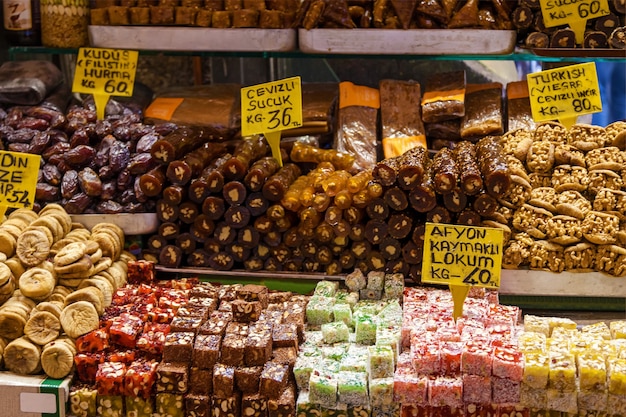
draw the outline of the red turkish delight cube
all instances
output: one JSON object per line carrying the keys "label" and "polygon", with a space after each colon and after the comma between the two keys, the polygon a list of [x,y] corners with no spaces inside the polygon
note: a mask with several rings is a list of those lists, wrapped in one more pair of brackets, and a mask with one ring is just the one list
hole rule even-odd
{"label": "red turkish delight cube", "polygon": [[508,403],[519,403],[520,398],[521,382],[515,381],[505,378],[492,377],[492,401],[497,404]]}
{"label": "red turkish delight cube", "polygon": [[131,284],[152,283],[155,278],[155,266],[154,262],[143,260],[128,260],[127,280]]}
{"label": "red turkish delight cube", "polygon": [[165,341],[167,335],[170,331],[170,325],[165,323],[153,323],[149,322],[144,324],[143,330],[136,342],[136,348],[142,351],[158,355],[162,354]]}
{"label": "red turkish delight cube", "polygon": [[147,317],[147,321],[155,323],[169,324],[172,320],[175,315],[175,311],[170,308],[159,307],[155,307],[148,311],[146,317]]}
{"label": "red turkish delight cube", "polygon": [[121,362],[127,365],[134,361],[136,356],[136,350],[118,350],[116,351],[111,351],[106,353],[106,362]]}
{"label": "red turkish delight cube", "polygon": [[394,401],[403,404],[412,404],[422,406],[428,405],[428,388],[429,378],[426,376],[418,376],[416,372],[411,368],[408,369],[396,369],[394,376],[394,385],[393,389]]}
{"label": "red turkish delight cube", "polygon": [[462,373],[484,376],[491,376],[492,354],[493,348],[489,345],[488,341],[482,340],[475,340],[473,341],[467,341],[464,346],[461,359]]}
{"label": "red turkish delight cube", "polygon": [[77,338],[75,342],[76,348],[78,353],[89,353],[102,352],[109,347],[109,334],[105,328],[99,328]]}
{"label": "red turkish delight cube", "polygon": [[138,288],[133,286],[124,286],[115,290],[112,297],[112,305],[125,305],[134,304],[135,301],[138,294]]}
{"label": "red turkish delight cube", "polygon": [[122,395],[124,384],[124,380],[126,369],[126,365],[121,362],[105,362],[98,365],[95,381],[98,395],[102,395],[117,396]]}
{"label": "red turkish delight cube", "polygon": [[510,379],[518,382],[522,380],[524,369],[522,354],[517,346],[509,345],[505,345],[503,346],[495,346],[493,351],[492,370],[492,374],[497,377]]}
{"label": "red turkish delight cube", "polygon": [[79,353],[74,356],[74,362],[77,376],[79,381],[89,384],[95,383],[96,376],[99,364],[103,363],[105,360],[105,353]]}
{"label": "red turkish delight cube", "polygon": [[147,399],[151,397],[156,379],[156,370],[158,365],[157,361],[139,359],[132,362],[127,369],[124,378],[124,395],[136,397],[141,397]]}
{"label": "red turkish delight cube", "polygon": [[433,408],[442,407],[449,407],[452,409],[463,409],[463,380],[459,377],[438,376],[430,381],[428,389],[429,397],[429,403]]}
{"label": "red turkish delight cube", "polygon": [[109,333],[110,341],[118,345],[130,348],[135,348],[136,344],[136,340],[143,328],[143,320],[139,317],[135,315],[127,313],[124,313],[116,319],[114,319],[109,329]]}
{"label": "red turkish delight cube", "polygon": [[477,375],[465,374],[462,376],[463,384],[463,398],[464,402],[469,404],[484,405],[491,403],[491,376],[483,376]]}
{"label": "red turkish delight cube", "polygon": [[464,343],[455,341],[445,341],[440,343],[441,359],[441,371],[444,375],[453,376],[459,374],[461,369],[461,356]]}

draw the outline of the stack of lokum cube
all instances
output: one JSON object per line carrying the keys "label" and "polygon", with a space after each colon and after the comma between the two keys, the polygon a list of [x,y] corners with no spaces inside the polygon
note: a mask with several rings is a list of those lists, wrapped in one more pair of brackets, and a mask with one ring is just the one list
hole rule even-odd
{"label": "stack of lokum cube", "polygon": [[308,297],[285,292],[269,292],[267,287],[253,284],[216,286],[195,282],[185,286],[178,282],[175,288],[145,284],[123,287],[114,295],[112,305],[104,314],[101,328],[77,340],[76,370],[81,384],[75,384],[70,394],[71,412],[77,417],[159,416],[176,417],[190,416],[235,417],[241,416],[286,417],[295,415],[296,388],[291,374],[297,357],[298,347],[304,336],[305,310]]}
{"label": "stack of lokum cube", "polygon": [[552,411],[589,416],[626,415],[626,338],[626,321],[618,321],[607,324],[603,322],[578,327],[574,321],[560,318],[525,315],[524,320],[524,331],[519,337],[519,346],[524,355],[525,367],[521,388],[520,403],[525,406]]}
{"label": "stack of lokum cube", "polygon": [[402,327],[402,351],[398,358],[394,379],[394,399],[402,405],[402,415],[408,417],[430,416],[502,416],[524,411],[519,407],[520,387],[523,375],[523,361],[522,354],[517,345],[517,336],[520,330],[520,308],[499,305],[496,294],[478,289],[471,291],[465,302],[463,316],[456,321],[452,318],[453,302],[449,291],[426,288],[406,288],[404,295],[404,315]]}
{"label": "stack of lokum cube", "polygon": [[318,283],[307,307],[307,327],[306,336],[294,368],[294,374],[299,390],[297,409],[297,416],[353,417],[397,415],[399,408],[393,397],[393,375],[400,348],[402,313],[401,301],[404,283],[401,275],[371,272],[366,276],[359,271],[345,278],[347,289],[339,288],[338,282],[322,281]]}

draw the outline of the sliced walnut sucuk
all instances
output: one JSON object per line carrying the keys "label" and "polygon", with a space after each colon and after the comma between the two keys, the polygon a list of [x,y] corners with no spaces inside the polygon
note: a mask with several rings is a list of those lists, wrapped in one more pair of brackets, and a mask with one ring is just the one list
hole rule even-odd
{"label": "sliced walnut sucuk", "polygon": [[536,139],[529,148],[527,157],[526,158],[526,165],[529,171],[545,173],[550,172],[555,162],[555,144],[547,140],[543,140],[537,141]]}
{"label": "sliced walnut sucuk", "polygon": [[505,246],[502,262],[502,266],[507,269],[517,269],[521,266],[528,263],[528,260],[530,256],[530,246],[534,243],[534,239],[524,232],[517,233],[514,233],[511,238]]}
{"label": "sliced walnut sucuk", "polygon": [[585,153],[573,146],[569,144],[564,143],[556,145],[555,150],[555,165],[563,165],[586,166],[585,157]]}
{"label": "sliced walnut sucuk", "polygon": [[560,192],[568,190],[585,191],[588,185],[588,172],[586,168],[578,166],[564,165],[560,165],[555,167],[552,173],[551,180],[552,185],[557,192]]}
{"label": "sliced walnut sucuk", "polygon": [[626,275],[626,249],[617,245],[608,244],[606,245],[598,245],[597,247],[595,261],[595,270],[602,271],[617,276],[622,276]]}
{"label": "sliced walnut sucuk", "polygon": [[533,132],[527,129],[515,129],[504,134],[501,139],[501,143],[505,154],[514,156],[521,161],[525,161],[528,151],[528,149],[531,145],[533,141]]}
{"label": "sliced walnut sucuk", "polygon": [[564,249],[561,245],[543,240],[537,240],[531,245],[529,259],[529,265],[531,269],[544,270],[548,270],[552,272],[561,272],[565,269],[564,256]]}
{"label": "sliced walnut sucuk", "polygon": [[594,270],[595,259],[596,255],[596,246],[587,242],[582,242],[575,245],[569,246],[564,249],[564,253],[565,269],[568,270],[578,272],[589,272]]}
{"label": "sliced walnut sucuk", "polygon": [[553,213],[556,213],[556,205],[558,201],[558,197],[557,193],[553,187],[537,187],[532,190],[528,203],[537,207],[543,208]]}
{"label": "sliced walnut sucuk", "polygon": [[606,169],[615,171],[619,171],[624,168],[624,154],[618,147],[612,146],[605,147],[594,149],[585,154],[585,160],[586,166],[589,171],[597,169]]}
{"label": "sliced walnut sucuk", "polygon": [[535,128],[533,140],[536,141],[548,141],[552,142],[556,144],[563,143],[567,143],[567,128],[560,123],[551,121],[547,121],[539,124]]}
{"label": "sliced walnut sucuk", "polygon": [[581,221],[575,217],[563,215],[558,215],[548,219],[547,239],[552,242],[562,245],[570,245],[579,242],[582,238],[582,234]]}
{"label": "sliced walnut sucuk", "polygon": [[615,146],[622,150],[626,150],[626,121],[616,121],[606,126],[605,130],[609,139],[609,143],[611,146]]}
{"label": "sliced walnut sucuk", "polygon": [[593,211],[589,211],[584,218],[582,222],[582,226],[583,236],[590,242],[600,245],[612,244],[616,242],[616,237],[620,227],[619,217],[615,215],[603,212]]}
{"label": "sliced walnut sucuk", "polygon": [[583,151],[587,152],[595,149],[604,147],[609,144],[609,138],[604,128],[600,126],[585,124],[574,124],[567,133],[567,140],[570,144]]}
{"label": "sliced walnut sucuk", "polygon": [[594,196],[601,188],[607,188],[615,190],[620,190],[624,184],[622,177],[617,173],[611,170],[605,169],[588,170],[588,186],[587,191]]}
{"label": "sliced walnut sucuk", "polygon": [[545,239],[547,232],[547,220],[553,216],[548,210],[526,204],[523,205],[514,212],[512,224],[514,228],[518,231],[527,233],[531,236],[538,239]]}
{"label": "sliced walnut sucuk", "polygon": [[597,192],[593,200],[592,206],[594,211],[612,212],[616,212],[622,215],[626,215],[626,191],[618,190],[607,188],[600,188]]}
{"label": "sliced walnut sucuk", "polygon": [[572,216],[582,220],[588,212],[592,210],[591,202],[580,193],[580,192],[572,190],[567,190],[557,194],[557,201],[556,205],[557,213],[560,214]]}

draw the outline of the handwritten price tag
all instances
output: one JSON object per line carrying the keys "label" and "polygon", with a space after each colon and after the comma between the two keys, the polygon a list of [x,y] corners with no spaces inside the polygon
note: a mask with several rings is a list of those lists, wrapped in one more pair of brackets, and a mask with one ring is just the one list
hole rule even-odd
{"label": "handwritten price tag", "polygon": [[536,122],[558,119],[568,128],[575,123],[577,116],[603,111],[595,63],[591,62],[528,74],[527,79],[532,115]]}
{"label": "handwritten price tag", "polygon": [[544,23],[546,27],[551,27],[565,25],[569,25],[571,29],[575,32],[577,45],[583,43],[585,28],[587,20],[607,15],[610,13],[608,4],[608,0],[541,0],[540,2]]}
{"label": "handwritten price tag", "polygon": [[79,48],[72,88],[73,92],[89,94],[93,94],[99,120],[104,118],[106,104],[110,96],[132,96],[137,66],[138,55],[137,51],[94,48]]}
{"label": "handwritten price tag", "polygon": [[282,164],[282,159],[280,155],[280,131],[302,126],[302,102],[301,81],[300,77],[292,77],[276,81],[255,85],[241,89],[242,115],[242,136],[249,136],[263,133],[271,147],[273,156]]}
{"label": "handwritten price tag", "polygon": [[40,164],[41,156],[37,155],[17,152],[4,151],[0,151],[0,207],[32,208],[34,203],[37,181]]}

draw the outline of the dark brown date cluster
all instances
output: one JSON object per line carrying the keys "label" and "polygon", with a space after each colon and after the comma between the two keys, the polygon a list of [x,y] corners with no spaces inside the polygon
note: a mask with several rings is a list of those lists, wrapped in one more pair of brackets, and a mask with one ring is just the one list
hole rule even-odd
{"label": "dark brown date cluster", "polygon": [[142,123],[141,113],[130,108],[120,108],[118,112],[112,112],[103,120],[97,120],[95,109],[84,106],[73,105],[65,113],[42,106],[25,107],[17,106],[9,108],[4,114],[0,127],[0,136],[5,150],[42,155],[35,199],[35,210],[49,203],[60,203],[70,214],[93,213],[129,213],[154,211],[155,201],[142,193],[137,183],[139,176],[156,166],[149,151],[154,143],[176,127],[172,125],[151,126]]}

